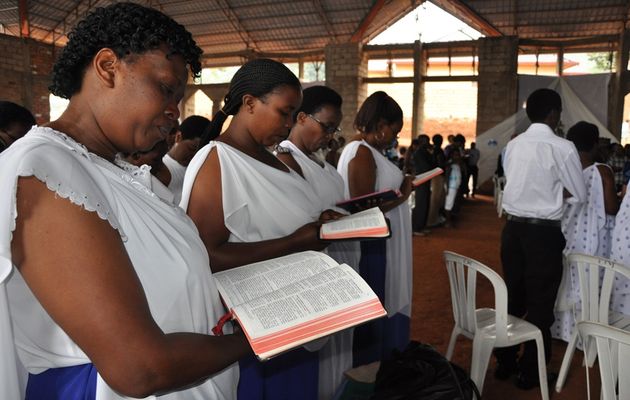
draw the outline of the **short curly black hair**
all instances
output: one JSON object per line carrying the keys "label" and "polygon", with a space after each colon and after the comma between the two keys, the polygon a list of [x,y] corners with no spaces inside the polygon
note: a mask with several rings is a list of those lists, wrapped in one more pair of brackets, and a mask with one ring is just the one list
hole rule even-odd
{"label": "short curly black hair", "polygon": [[68,99],[80,90],[85,70],[95,55],[103,48],[111,48],[120,59],[133,54],[139,54],[156,49],[163,44],[167,45],[172,54],[180,54],[189,66],[194,77],[199,77],[201,69],[200,58],[202,51],[196,44],[191,35],[184,27],[160,11],[132,3],[117,3],[109,6],[96,8],[74,27],[68,36],[68,42],[54,66],[50,90],[53,94]]}

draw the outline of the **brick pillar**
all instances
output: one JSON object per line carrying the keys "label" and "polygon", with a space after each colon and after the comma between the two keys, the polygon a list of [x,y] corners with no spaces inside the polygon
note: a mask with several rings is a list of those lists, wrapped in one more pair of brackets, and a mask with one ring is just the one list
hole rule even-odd
{"label": "brick pillar", "polygon": [[517,111],[518,89],[517,65],[518,61],[518,37],[492,37],[479,39],[479,64],[478,89],[477,135],[496,125]]}
{"label": "brick pillar", "polygon": [[5,35],[0,35],[0,50],[4,56],[0,60],[0,92],[3,100],[8,100],[24,106],[34,114],[38,123],[48,122],[50,114],[49,95],[48,86],[50,82],[50,76],[54,62],[53,46],[37,42],[30,39],[23,39]]}
{"label": "brick pillar", "polygon": [[630,73],[627,68],[629,60],[630,48],[630,30],[625,29],[619,36],[619,43],[616,55],[615,64],[616,71],[609,84],[608,119],[608,129],[617,139],[621,140],[621,128],[623,120],[623,114],[625,102],[625,96],[630,92]]}
{"label": "brick pillar", "polygon": [[367,85],[363,82],[363,78],[367,77],[367,56],[362,51],[361,45],[356,43],[348,43],[344,44],[336,44],[328,45],[325,49],[326,75],[326,85],[335,90],[343,97],[343,105],[342,109],[343,115],[341,126],[343,134],[346,138],[351,137],[355,132],[353,126],[354,117],[360,106],[367,96]]}
{"label": "brick pillar", "polygon": [[426,69],[427,65],[426,58],[426,52],[422,50],[422,45],[420,41],[415,41],[414,46],[414,69],[413,84],[414,82],[412,105],[413,103],[412,119],[411,139],[415,139],[423,130],[424,114],[425,92],[425,87],[423,79],[426,75]]}

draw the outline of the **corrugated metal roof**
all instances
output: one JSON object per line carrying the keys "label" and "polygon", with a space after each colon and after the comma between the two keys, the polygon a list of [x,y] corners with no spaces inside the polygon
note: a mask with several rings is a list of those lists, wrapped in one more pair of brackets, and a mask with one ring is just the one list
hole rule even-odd
{"label": "corrugated metal roof", "polygon": [[[344,43],[354,39],[365,43],[423,2],[422,0],[161,0],[135,1],[159,9],[187,27],[204,50],[206,65],[226,65],[254,53],[272,55],[278,53],[284,57],[317,54],[323,55],[323,48],[330,43]],[[629,6],[627,0],[432,0],[436,4],[488,35],[517,35],[525,39],[572,39],[602,35],[616,35],[626,27],[629,14]],[[63,45],[72,26],[92,8],[113,3],[113,0],[27,0],[30,37],[41,41]],[[7,34],[20,35],[18,0],[0,0],[0,23]]]}

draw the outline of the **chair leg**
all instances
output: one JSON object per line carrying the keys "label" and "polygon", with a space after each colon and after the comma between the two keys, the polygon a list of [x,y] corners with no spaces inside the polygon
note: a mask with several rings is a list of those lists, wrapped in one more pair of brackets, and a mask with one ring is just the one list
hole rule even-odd
{"label": "chair leg", "polygon": [[445,358],[450,361],[453,353],[457,338],[459,336],[460,332],[459,327],[455,326],[452,331],[447,350]]}
{"label": "chair leg", "polygon": [[555,388],[556,392],[560,392],[565,382],[568,372],[574,353],[576,346],[578,335],[577,327],[574,331],[568,344],[565,352],[557,380]]}
{"label": "chair leg", "polygon": [[542,396],[542,400],[549,400],[549,392],[547,378],[546,362],[545,353],[541,332],[536,336],[537,353],[538,359],[539,381]]}
{"label": "chair leg", "polygon": [[592,368],[597,357],[597,353],[596,344],[594,339],[591,338],[582,343],[584,351],[584,363],[590,368]]}
{"label": "chair leg", "polygon": [[473,347],[471,365],[471,378],[476,385],[481,395],[482,395],[485,378],[491,354],[494,347],[494,340],[491,340],[483,338],[476,334],[473,340]]}

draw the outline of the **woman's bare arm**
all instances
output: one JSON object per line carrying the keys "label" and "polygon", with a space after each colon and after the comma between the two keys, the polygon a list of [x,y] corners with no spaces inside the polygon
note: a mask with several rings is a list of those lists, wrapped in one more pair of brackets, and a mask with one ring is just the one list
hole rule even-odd
{"label": "woman's bare arm", "polygon": [[304,175],[302,170],[300,166],[296,161],[290,152],[286,152],[288,153],[279,153],[275,156],[281,161],[295,171],[301,176],[304,178]]}
{"label": "woman's bare arm", "polygon": [[223,212],[221,174],[220,164],[216,150],[212,150],[197,174],[192,190],[187,212],[196,225],[209,254],[212,271],[216,272],[247,264],[306,250],[321,250],[328,244],[318,239],[320,222],[316,222],[305,225],[287,237],[263,241],[247,243],[228,243],[230,233],[225,225]]}
{"label": "woman's bare arm", "polygon": [[[366,147],[362,145],[358,147],[355,157],[348,163],[348,180],[350,196],[353,197],[361,196],[375,192],[376,182],[377,167],[371,151]],[[400,190],[402,195],[397,199],[384,202],[378,205],[382,212],[386,212],[395,208],[407,200],[411,192],[411,178],[406,177],[401,184]]]}
{"label": "woman's bare arm", "polygon": [[114,389],[127,396],[142,397],[158,392],[169,391],[192,384],[222,370],[251,351],[243,334],[217,337],[191,333],[164,334],[152,318],[143,289],[117,232],[94,212],[89,212],[48,190],[44,184],[32,177],[19,179],[17,197],[18,219],[12,242],[13,261],[18,267],[24,279],[38,300],[53,319],[87,355],[106,382]]}

